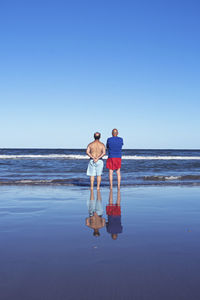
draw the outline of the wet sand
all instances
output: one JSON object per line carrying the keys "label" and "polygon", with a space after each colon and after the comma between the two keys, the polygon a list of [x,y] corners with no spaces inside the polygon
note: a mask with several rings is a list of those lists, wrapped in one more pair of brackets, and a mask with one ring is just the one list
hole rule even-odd
{"label": "wet sand", "polygon": [[[200,263],[200,187],[144,187],[121,189],[121,224],[123,228],[122,233],[118,234],[117,240],[113,240],[105,227],[101,228],[99,237],[93,237],[93,230],[85,225],[85,219],[89,216],[87,204],[90,197],[90,191],[86,188],[52,187],[28,187],[0,186],[0,291],[2,300],[36,300],[105,299],[166,300],[198,299],[200,291],[199,281]],[[110,191],[106,188],[101,191],[102,202],[104,211],[103,217],[107,220],[106,211]],[[114,188],[113,201],[117,200],[117,194]]]}

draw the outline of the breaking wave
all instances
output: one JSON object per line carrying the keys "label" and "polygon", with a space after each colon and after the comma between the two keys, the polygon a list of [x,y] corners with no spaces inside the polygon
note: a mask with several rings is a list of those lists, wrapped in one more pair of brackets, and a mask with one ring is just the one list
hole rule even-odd
{"label": "breaking wave", "polygon": [[[86,155],[64,154],[59,154],[39,155],[8,155],[4,154],[6,155],[0,155],[0,159],[64,159],[79,160],[88,159],[88,156]],[[129,160],[200,160],[200,156],[145,156],[129,155],[126,155],[122,156],[122,159]],[[104,159],[107,159],[107,156],[105,156]]]}
{"label": "breaking wave", "polygon": [[169,176],[160,175],[156,176],[147,176],[141,177],[144,179],[142,180],[151,181],[192,181],[190,180],[194,181],[197,180],[195,181],[200,181],[200,175],[191,175],[175,176]]}
{"label": "breaking wave", "polygon": [[[172,176],[158,175],[156,176],[142,176],[133,178],[130,180],[123,182],[122,181],[122,186],[129,186],[152,185],[186,185],[191,184],[196,185],[200,185],[200,175],[192,175],[176,176],[170,175]],[[72,186],[76,186],[89,187],[90,183],[87,179],[76,177],[78,178],[56,179],[50,180],[36,179],[6,180],[0,180],[0,185],[55,185]],[[108,186],[110,182],[102,180],[102,186]]]}

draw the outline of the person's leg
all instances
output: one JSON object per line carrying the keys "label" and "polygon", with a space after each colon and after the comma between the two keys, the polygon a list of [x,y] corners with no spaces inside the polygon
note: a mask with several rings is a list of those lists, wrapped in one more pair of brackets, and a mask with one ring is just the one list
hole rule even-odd
{"label": "person's leg", "polygon": [[109,205],[112,205],[113,203],[113,191],[111,188],[109,195]]}
{"label": "person's leg", "polygon": [[121,177],[120,169],[117,169],[116,174],[117,172],[117,179],[118,185],[118,189],[120,189]]}
{"label": "person's leg", "polygon": [[110,189],[114,188],[113,187],[113,170],[109,169],[109,177],[110,185]]}
{"label": "person's leg", "polygon": [[94,176],[90,176],[90,184],[91,184],[90,188],[93,189],[94,185]]}
{"label": "person's leg", "polygon": [[91,190],[90,195],[90,200],[94,200],[94,192],[95,191]]}
{"label": "person's leg", "polygon": [[101,177],[102,176],[97,176],[97,190],[100,189]]}
{"label": "person's leg", "polygon": [[90,202],[89,200],[88,205],[89,217],[92,217],[94,215],[95,209],[95,202],[94,195],[94,191],[91,187],[90,194]]}
{"label": "person's leg", "polygon": [[97,189],[97,199],[95,209],[98,216],[102,216],[103,214],[103,209],[101,196],[100,189]]}
{"label": "person's leg", "polygon": [[96,167],[97,183],[97,190],[101,189],[100,188],[101,180],[101,176],[103,172],[103,168],[104,164],[102,159],[99,159],[96,163]]}
{"label": "person's leg", "polygon": [[118,189],[117,194],[117,201],[116,202],[119,207],[120,205],[121,197],[120,190],[121,189]]}
{"label": "person's leg", "polygon": [[90,188],[93,189],[94,185],[95,172],[95,168],[94,163],[92,159],[91,158],[88,164],[87,173],[88,176],[90,176]]}
{"label": "person's leg", "polygon": [[101,193],[99,189],[97,192],[97,200],[99,201],[103,200],[101,198]]}

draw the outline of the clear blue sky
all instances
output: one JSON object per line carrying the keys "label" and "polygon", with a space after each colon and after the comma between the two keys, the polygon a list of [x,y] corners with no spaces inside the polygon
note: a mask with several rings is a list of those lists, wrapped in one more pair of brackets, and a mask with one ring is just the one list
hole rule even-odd
{"label": "clear blue sky", "polygon": [[152,0],[122,0],[79,0],[35,1],[7,0],[0,3],[0,45],[0,147],[27,147],[84,148],[92,140],[94,130],[102,132],[102,141],[105,142],[113,127],[117,127],[125,143],[125,148],[200,148],[200,34],[200,1]]}

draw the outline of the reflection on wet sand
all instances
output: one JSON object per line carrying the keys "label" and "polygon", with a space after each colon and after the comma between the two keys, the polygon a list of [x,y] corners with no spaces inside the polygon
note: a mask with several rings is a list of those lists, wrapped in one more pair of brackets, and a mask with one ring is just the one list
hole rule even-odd
{"label": "reflection on wet sand", "polygon": [[90,217],[86,218],[86,226],[87,226],[94,230],[93,233],[93,235],[97,237],[101,235],[100,234],[99,229],[105,226],[105,218],[101,217],[103,216],[103,209],[101,195],[100,190],[97,190],[97,196],[95,200],[94,196],[94,192],[95,191],[91,190],[90,195],[90,199],[88,203],[88,208],[89,216]]}
{"label": "reflection on wet sand", "polygon": [[108,220],[106,223],[107,232],[110,234],[111,234],[112,239],[115,240],[118,238],[118,234],[121,233],[123,228],[121,224],[121,208],[120,203],[121,199],[120,190],[118,190],[117,195],[117,199],[115,205],[113,202],[113,191],[111,188],[109,196],[109,203],[106,207],[106,212],[108,216]]}

